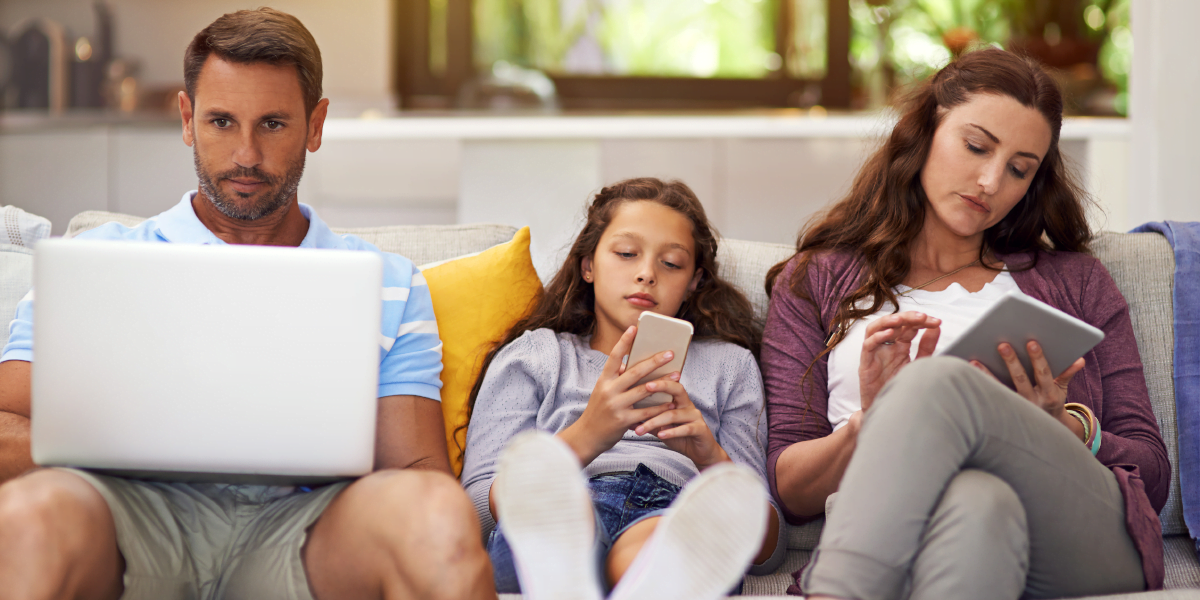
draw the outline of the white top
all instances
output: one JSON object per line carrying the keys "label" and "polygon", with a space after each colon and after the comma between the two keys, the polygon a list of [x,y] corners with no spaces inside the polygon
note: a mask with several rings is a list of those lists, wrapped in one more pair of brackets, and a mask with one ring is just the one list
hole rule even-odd
{"label": "white top", "polygon": [[[1021,292],[1011,274],[1004,270],[979,291],[973,294],[956,282],[943,291],[914,290],[898,298],[900,311],[918,311],[942,320],[938,349],[946,348],[960,337],[976,320],[1010,291]],[[893,313],[891,305],[886,303],[879,312],[854,322],[848,332],[846,338],[833,349],[829,356],[828,367],[828,418],[835,431],[845,425],[852,414],[861,408],[860,386],[858,373],[862,348],[867,324],[876,319]],[[911,355],[916,356],[919,338],[912,343]],[[910,289],[906,286],[897,286],[896,293],[902,293]]]}

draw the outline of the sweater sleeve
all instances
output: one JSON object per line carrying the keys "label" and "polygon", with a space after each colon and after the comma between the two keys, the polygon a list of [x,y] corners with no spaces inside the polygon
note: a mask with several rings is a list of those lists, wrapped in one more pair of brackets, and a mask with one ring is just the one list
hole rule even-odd
{"label": "sweater sleeve", "polygon": [[[766,485],[765,456],[765,445],[767,433],[767,421],[763,398],[762,377],[752,354],[747,350],[736,347],[739,352],[721,385],[724,398],[716,437],[719,444],[734,462],[752,469]],[[786,535],[781,517],[779,523],[779,540],[772,555],[761,564],[751,565],[750,575],[764,575],[772,573],[782,564],[786,554]],[[772,497],[771,502],[774,511],[777,504]]]}
{"label": "sweater sleeve", "polygon": [[489,507],[489,496],[492,482],[495,476],[499,456],[510,440],[522,431],[534,428],[545,388],[539,381],[539,375],[545,375],[539,358],[544,354],[543,342],[555,343],[551,340],[544,340],[537,331],[526,333],[499,351],[488,368],[475,403],[468,426],[461,481],[477,512],[485,540],[496,524]]}
{"label": "sweater sleeve", "polygon": [[[779,457],[787,447],[801,441],[821,438],[833,432],[827,417],[828,389],[827,357],[817,358],[824,349],[824,341],[827,335],[818,307],[814,303],[799,297],[790,289],[789,283],[798,260],[794,258],[775,281],[764,330],[761,357],[768,418],[767,477],[772,495],[790,523],[802,523],[813,518],[790,513],[779,497],[775,470]],[[813,284],[820,276],[818,262],[810,263],[807,281],[809,293],[815,299],[818,286]]]}
{"label": "sweater sleeve", "polygon": [[1086,284],[1081,302],[1085,312],[1084,320],[1103,330],[1105,339],[1093,349],[1093,354],[1100,372],[1102,392],[1099,398],[1092,394],[1092,407],[1101,423],[1101,447],[1097,457],[1107,467],[1136,467],[1136,472],[1143,482],[1146,494],[1155,511],[1161,511],[1166,502],[1169,490],[1171,465],[1150,402],[1145,376],[1131,321],[1128,305],[1108,272],[1099,261],[1095,262]]}

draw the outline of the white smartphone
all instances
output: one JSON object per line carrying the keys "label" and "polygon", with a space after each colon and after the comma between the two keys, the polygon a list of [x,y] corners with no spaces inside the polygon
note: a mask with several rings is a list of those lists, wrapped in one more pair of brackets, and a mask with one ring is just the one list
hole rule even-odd
{"label": "white smartphone", "polygon": [[1012,379],[1006,364],[998,352],[999,343],[1006,342],[1013,347],[1031,382],[1035,381],[1026,345],[1030,341],[1038,341],[1054,376],[1058,376],[1105,337],[1103,331],[1046,304],[1016,291],[1007,294],[965,331],[956,341],[937,353],[978,361],[986,366],[996,377],[1007,385],[1012,386]]}
{"label": "white smartphone", "polygon": [[[691,337],[694,330],[690,322],[646,311],[639,316],[637,333],[626,362],[626,368],[631,368],[635,365],[659,353],[670,350],[674,353],[673,359],[641,380],[635,385],[640,385],[658,379],[676,371],[682,372]],[[634,404],[635,409],[661,405],[671,401],[672,396],[664,392],[656,392]]]}

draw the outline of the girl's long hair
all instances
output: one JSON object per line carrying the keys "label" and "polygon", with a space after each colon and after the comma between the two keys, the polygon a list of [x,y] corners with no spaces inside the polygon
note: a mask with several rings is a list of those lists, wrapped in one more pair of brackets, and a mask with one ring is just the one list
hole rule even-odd
{"label": "girl's long hair", "polygon": [[469,397],[468,410],[472,412],[488,368],[499,351],[526,332],[542,328],[581,335],[593,334],[596,321],[594,309],[595,297],[593,284],[583,280],[582,259],[594,257],[599,241],[621,205],[633,201],[651,201],[675,210],[691,221],[696,257],[696,267],[703,270],[698,286],[683,304],[675,316],[693,324],[695,338],[721,339],[749,349],[758,356],[759,336],[753,325],[753,309],[747,298],[731,284],[719,277],[717,259],[718,236],[708,221],[702,205],[690,188],[680,181],[664,182],[655,178],[636,178],[622,181],[604,188],[596,194],[587,209],[586,223],[572,245],[562,266],[549,283],[530,315],[515,324],[487,354]]}
{"label": "girl's long hair", "polygon": [[[1026,194],[1000,222],[985,231],[979,253],[980,262],[991,252],[1004,254],[1037,250],[1086,252],[1092,236],[1086,218],[1087,197],[1065,164],[1059,148],[1063,103],[1059,88],[1037,62],[1002,50],[991,48],[968,53],[941,70],[908,97],[902,106],[900,118],[884,144],[867,160],[846,196],[807,224],[798,237],[796,255],[769,269],[765,290],[770,294],[779,275],[798,254],[799,261],[787,285],[793,294],[817,305],[806,289],[807,271],[816,255],[832,251],[850,252],[862,259],[864,271],[860,286],[839,301],[832,319],[832,335],[820,359],[842,340],[853,321],[878,312],[886,302],[899,307],[893,288],[903,282],[911,267],[910,247],[924,226],[928,201],[919,178],[944,112],[981,93],[1008,96],[1037,111],[1048,121],[1052,135],[1049,149],[1032,180]],[[1015,269],[1031,269],[1036,263],[1036,251],[1033,261]]]}

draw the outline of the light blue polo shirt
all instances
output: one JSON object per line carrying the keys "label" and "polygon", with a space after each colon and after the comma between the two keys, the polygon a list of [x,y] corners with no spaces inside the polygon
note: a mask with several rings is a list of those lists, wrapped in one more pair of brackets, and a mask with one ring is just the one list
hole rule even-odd
{"label": "light blue polo shirt", "polygon": [[[378,396],[413,395],[440,401],[442,348],[428,287],[423,276],[410,260],[396,254],[384,252],[354,235],[334,233],[315,213],[311,207],[301,203],[300,210],[309,221],[309,229],[299,247],[306,248],[356,250],[377,252],[383,260],[382,320],[379,338],[381,360]],[[226,244],[202,224],[191,206],[196,191],[189,191],[175,207],[132,228],[116,223],[108,223],[79,235],[78,239],[143,241],[190,244]],[[33,306],[34,294],[32,290],[18,305],[15,318],[9,326],[10,338],[0,357],[0,361],[19,360],[32,362]]]}

